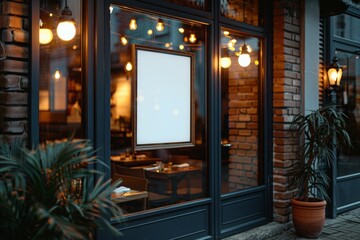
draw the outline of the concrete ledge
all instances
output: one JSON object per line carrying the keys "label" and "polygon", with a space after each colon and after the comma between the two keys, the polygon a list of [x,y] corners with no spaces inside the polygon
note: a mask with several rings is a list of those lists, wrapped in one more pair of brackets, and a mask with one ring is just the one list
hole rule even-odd
{"label": "concrete ledge", "polygon": [[286,231],[290,229],[293,225],[292,226],[292,222],[288,223],[283,223],[271,222],[271,223],[252,229],[248,231],[225,238],[224,240],[259,240],[268,239],[274,236],[281,234]]}

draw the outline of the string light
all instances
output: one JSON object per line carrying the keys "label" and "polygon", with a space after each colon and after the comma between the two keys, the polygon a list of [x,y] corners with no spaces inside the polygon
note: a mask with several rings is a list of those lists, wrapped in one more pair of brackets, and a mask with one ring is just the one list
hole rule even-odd
{"label": "string light", "polygon": [[156,26],[156,30],[160,32],[164,31],[165,26],[164,25],[163,21],[160,19],[159,18]]}
{"label": "string light", "polygon": [[191,33],[189,38],[189,42],[191,43],[195,43],[197,40],[196,35],[193,33]]}
{"label": "string light", "polygon": [[135,18],[131,18],[130,21],[129,25],[129,29],[134,31],[135,30],[137,29],[137,23]]}

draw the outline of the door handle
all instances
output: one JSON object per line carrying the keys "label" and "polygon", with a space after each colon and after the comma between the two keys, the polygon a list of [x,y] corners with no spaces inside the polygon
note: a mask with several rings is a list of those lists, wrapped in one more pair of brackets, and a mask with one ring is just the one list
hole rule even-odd
{"label": "door handle", "polygon": [[224,143],[226,144],[220,144],[224,147],[231,147],[233,145],[229,143]]}

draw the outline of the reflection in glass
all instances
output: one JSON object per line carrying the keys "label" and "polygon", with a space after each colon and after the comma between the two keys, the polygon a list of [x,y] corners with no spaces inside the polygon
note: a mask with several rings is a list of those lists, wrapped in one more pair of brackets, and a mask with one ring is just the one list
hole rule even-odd
{"label": "reflection in glass", "polygon": [[[259,63],[260,59],[260,40],[256,38],[234,33],[233,31],[222,29],[221,42],[221,62],[225,58],[229,58],[231,63],[221,69],[221,89],[222,97],[221,110],[222,130],[222,139],[221,143],[222,147],[222,193],[226,193],[257,186],[263,183],[262,165],[262,161],[259,156],[259,116],[260,110],[259,105],[260,67]],[[239,52],[243,46],[244,40],[249,47],[251,60],[247,67],[242,67],[238,62]]]}
{"label": "reflection in glass", "polygon": [[337,36],[355,41],[360,42],[360,19],[346,14],[342,14],[330,17],[331,25],[331,26],[335,26],[334,29],[334,35]]}
{"label": "reflection in glass", "polygon": [[188,7],[201,10],[205,10],[208,11],[209,9],[209,0],[166,0],[166,1],[174,3]]}
{"label": "reflection in glass", "polygon": [[360,102],[360,59],[356,54],[338,51],[337,56],[339,60],[339,64],[343,66],[343,72],[340,89],[342,90],[337,93],[337,102],[348,117],[348,121],[352,142],[354,148],[350,149],[340,148],[338,155],[338,176],[343,176],[358,173],[360,173]]}
{"label": "reflection in glass", "polygon": [[[113,200],[118,202],[123,209],[125,213],[130,213],[200,198],[206,196],[205,121],[205,61],[205,27],[199,24],[185,22],[166,17],[138,12],[112,5],[111,22],[111,67],[110,94],[111,160],[112,180],[119,178],[124,179],[123,186],[132,189],[127,195],[114,195]],[[132,50],[134,44],[162,49],[169,49],[174,51],[187,52],[195,54],[194,80],[195,116],[195,146],[165,149],[152,149],[134,152],[133,148],[134,126],[133,112],[136,105],[133,101],[147,101],[140,93],[135,100],[133,96],[133,84],[136,66]],[[129,30],[129,23],[133,17],[137,21],[137,30]],[[196,34],[196,43],[189,42],[190,34]],[[162,32],[157,29],[159,18],[163,26]],[[160,108],[163,102],[154,102],[154,108]],[[162,88],[153,87],[154,93]],[[167,66],[159,66],[159,74],[161,74],[161,67]],[[135,198],[138,200],[128,200]]]}
{"label": "reflection in glass", "polygon": [[262,23],[260,23],[261,19],[259,19],[259,0],[221,0],[221,15],[227,18],[228,18],[241,22],[257,26],[258,26]]}
{"label": "reflection in glass", "polygon": [[50,30],[52,34],[52,39],[46,44],[40,44],[40,68],[39,91],[39,104],[40,142],[71,137],[81,137],[81,106],[82,102],[81,93],[81,36],[80,32],[81,26],[81,1],[68,0],[67,3],[72,12],[72,16],[76,22],[77,28],[73,39],[65,41],[55,34],[58,23],[61,16],[61,12],[65,7],[65,1],[60,0],[56,1],[51,1],[41,0],[40,16],[43,26]]}

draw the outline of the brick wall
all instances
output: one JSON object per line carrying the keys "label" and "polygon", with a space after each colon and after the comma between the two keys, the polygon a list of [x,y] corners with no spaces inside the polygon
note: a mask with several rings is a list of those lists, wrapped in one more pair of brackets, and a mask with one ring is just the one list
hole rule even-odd
{"label": "brick wall", "polygon": [[299,0],[276,0],[274,4],[274,54],[273,58],[274,62],[274,84],[273,88],[274,94],[273,106],[274,116],[273,120],[274,132],[274,157],[273,161],[274,169],[274,181],[273,185],[274,203],[274,220],[280,222],[286,222],[290,220],[290,199],[294,196],[295,190],[289,190],[288,183],[287,171],[297,157],[298,145],[298,139],[294,139],[292,134],[289,130],[290,123],[294,115],[299,113],[301,105],[301,69],[300,46],[300,35],[301,31],[300,22],[300,12],[301,5]]}
{"label": "brick wall", "polygon": [[232,189],[242,189],[257,186],[262,179],[258,180],[259,172],[258,139],[258,101],[259,75],[258,66],[252,63],[258,56],[258,51],[251,51],[252,64],[245,68],[241,67],[237,62],[237,57],[232,57],[233,64],[229,73],[228,93],[229,135],[229,141],[233,144],[230,149],[229,166],[229,187]]}
{"label": "brick wall", "polygon": [[[28,1],[24,0],[4,1],[0,2],[0,23],[1,39],[4,44],[6,57],[6,60],[0,60],[0,138],[7,141],[11,141],[17,138],[26,139],[28,130],[28,84],[29,34]],[[3,53],[1,48],[0,53]]]}

